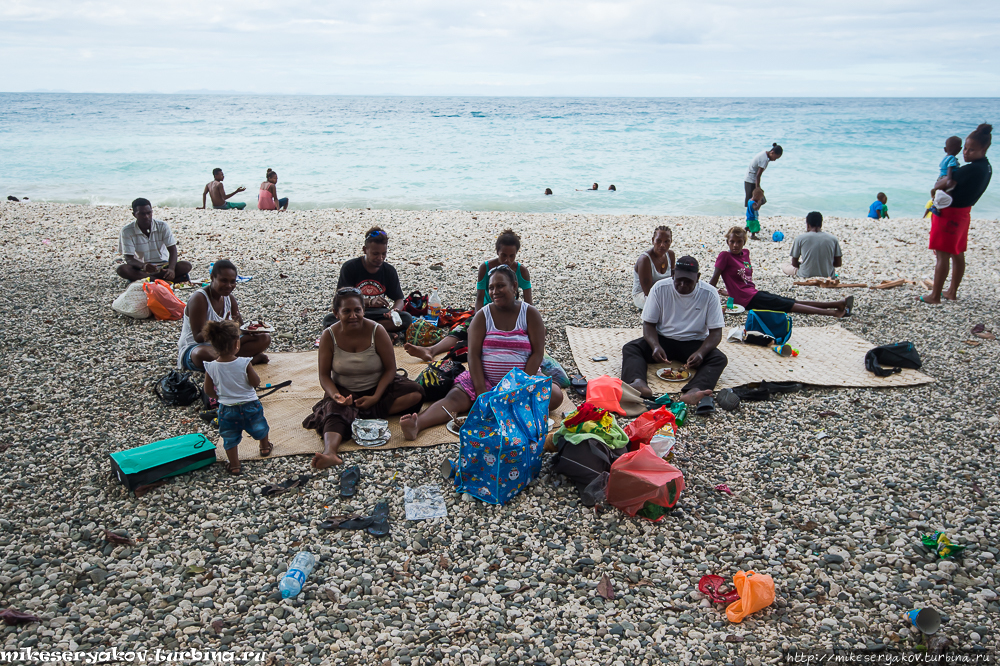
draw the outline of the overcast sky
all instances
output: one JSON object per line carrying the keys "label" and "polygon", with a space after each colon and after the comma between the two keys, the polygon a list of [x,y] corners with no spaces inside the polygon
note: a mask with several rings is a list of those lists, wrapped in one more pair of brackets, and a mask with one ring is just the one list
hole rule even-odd
{"label": "overcast sky", "polygon": [[933,1],[853,0],[820,3],[815,0],[638,0],[611,2],[576,0],[350,0],[174,0],[170,2],[123,0],[3,0],[0,4],[0,56],[6,64],[0,91],[52,89],[76,92],[166,92],[205,90],[275,93],[442,95],[680,96],[1000,96],[1000,0]]}

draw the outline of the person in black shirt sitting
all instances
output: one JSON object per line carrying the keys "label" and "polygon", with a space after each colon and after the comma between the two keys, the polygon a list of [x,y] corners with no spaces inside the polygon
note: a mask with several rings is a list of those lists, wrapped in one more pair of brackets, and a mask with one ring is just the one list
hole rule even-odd
{"label": "person in black shirt sitting", "polygon": [[[363,256],[345,262],[341,268],[337,286],[338,290],[344,287],[355,287],[359,289],[363,298],[366,318],[381,324],[389,332],[405,332],[412,322],[412,316],[403,311],[404,298],[396,269],[386,261],[388,242],[388,234],[379,227],[373,227],[365,235]],[[332,312],[323,319],[324,330],[337,321],[336,313]],[[397,312],[400,323],[396,324],[392,318],[393,311]]]}
{"label": "person in black shirt sitting", "polygon": [[[991,179],[992,168],[985,155],[991,144],[992,126],[983,122],[965,140],[963,155],[965,165],[951,171],[951,179],[944,175],[935,185],[935,189],[949,190],[952,197],[951,205],[932,215],[929,248],[936,253],[936,263],[931,293],[918,299],[923,303],[939,304],[942,297],[949,300],[957,300],[957,291],[965,271],[965,258],[971,215],[971,207],[975,205],[985,191]],[[947,290],[943,292],[944,282],[949,273],[951,268],[951,282]]]}

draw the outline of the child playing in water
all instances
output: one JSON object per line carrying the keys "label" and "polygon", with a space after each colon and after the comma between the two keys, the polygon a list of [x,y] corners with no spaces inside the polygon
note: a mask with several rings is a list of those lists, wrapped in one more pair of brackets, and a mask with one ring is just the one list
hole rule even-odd
{"label": "child playing in water", "polygon": [[715,288],[721,276],[726,286],[726,290],[720,290],[720,294],[732,297],[734,302],[748,309],[764,310],[833,316],[839,318],[852,315],[853,296],[834,302],[822,302],[798,301],[763,291],[757,290],[753,281],[749,250],[744,249],[747,238],[745,229],[735,226],[725,234],[729,250],[719,254],[715,263],[715,270],[710,283]]}
{"label": "child playing in water", "polygon": [[758,216],[760,207],[762,206],[765,200],[763,190],[759,187],[754,188],[750,199],[747,204],[746,213],[746,223],[745,230],[751,233],[751,240],[760,240],[756,234],[760,231],[760,225]]}
{"label": "child playing in water", "polygon": [[206,322],[202,334],[218,354],[218,360],[204,362],[205,376],[204,390],[209,397],[218,399],[219,404],[218,411],[219,433],[223,441],[228,460],[227,470],[230,475],[241,475],[238,449],[244,430],[259,442],[260,457],[268,457],[274,448],[269,440],[269,426],[264,416],[262,405],[254,390],[260,383],[260,378],[250,364],[251,358],[237,356],[240,346],[240,331],[238,325],[232,320]]}
{"label": "child playing in water", "polygon": [[925,213],[925,218],[928,213],[939,214],[940,210],[951,206],[952,198],[949,192],[954,188],[953,171],[958,169],[960,165],[956,156],[962,149],[962,139],[956,135],[947,139],[944,146],[945,157],[940,162],[938,179],[947,178],[949,183],[946,189],[935,188],[931,190],[932,202]]}

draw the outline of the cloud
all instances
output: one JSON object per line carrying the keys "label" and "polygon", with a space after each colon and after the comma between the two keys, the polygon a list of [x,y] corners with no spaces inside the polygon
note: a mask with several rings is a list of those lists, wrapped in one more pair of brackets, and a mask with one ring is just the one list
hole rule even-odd
{"label": "cloud", "polygon": [[995,2],[973,1],[944,7],[941,3],[849,0],[828,7],[788,0],[673,2],[659,0],[591,1],[482,1],[435,0],[354,2],[309,0],[193,1],[132,3],[123,1],[9,0],[0,6],[0,56],[19,65],[4,76],[7,90],[58,88],[112,92],[139,89],[225,88],[262,93],[623,95],[646,96],[943,95],[1000,96],[1000,13]]}

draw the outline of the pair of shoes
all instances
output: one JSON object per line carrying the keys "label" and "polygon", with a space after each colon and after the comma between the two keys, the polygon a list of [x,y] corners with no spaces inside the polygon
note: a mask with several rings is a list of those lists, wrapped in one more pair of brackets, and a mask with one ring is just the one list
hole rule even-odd
{"label": "pair of shoes", "polygon": [[701,416],[708,416],[715,412],[716,401],[720,407],[726,411],[731,412],[737,409],[741,403],[740,397],[728,387],[719,391],[714,398],[711,396],[707,396],[701,399],[695,410],[695,414]]}
{"label": "pair of shoes", "polygon": [[588,384],[587,380],[581,375],[575,375],[570,378],[571,386],[574,392],[581,397],[585,397]]}
{"label": "pair of shoes", "polygon": [[333,529],[356,530],[363,529],[372,536],[381,537],[387,536],[390,530],[388,502],[382,501],[377,503],[371,515],[366,517],[361,517],[357,515],[347,516],[337,516],[328,518],[319,525],[322,529]]}
{"label": "pair of shoes", "polygon": [[300,475],[299,477],[290,479],[278,484],[269,484],[264,486],[261,490],[261,495],[266,497],[284,493],[293,488],[302,486],[312,477],[309,475]]}

